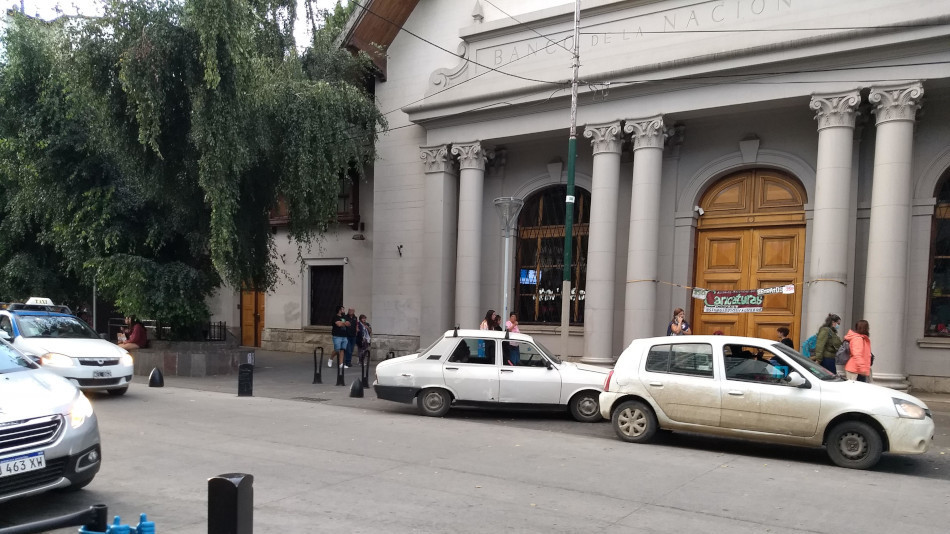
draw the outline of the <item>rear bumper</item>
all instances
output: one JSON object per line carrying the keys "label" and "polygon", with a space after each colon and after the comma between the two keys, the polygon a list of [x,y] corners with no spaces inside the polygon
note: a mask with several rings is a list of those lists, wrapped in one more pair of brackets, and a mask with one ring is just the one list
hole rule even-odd
{"label": "rear bumper", "polygon": [[379,399],[405,403],[410,403],[415,399],[421,388],[404,386],[387,386],[374,383],[373,387]]}

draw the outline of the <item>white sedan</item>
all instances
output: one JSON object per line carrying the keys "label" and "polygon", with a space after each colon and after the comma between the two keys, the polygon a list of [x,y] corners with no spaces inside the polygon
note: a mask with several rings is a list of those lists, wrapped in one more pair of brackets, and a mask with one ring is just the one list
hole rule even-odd
{"label": "white sedan", "polygon": [[783,344],[763,339],[726,336],[686,336],[636,339],[621,355],[600,397],[601,415],[610,419],[619,438],[634,443],[650,441],[658,429],[677,430],[777,443],[817,447],[826,446],[828,455],[835,464],[846,468],[867,469],[876,464],[884,451],[895,454],[922,454],[928,450],[934,434],[934,419],[924,402],[906,393],[870,384],[843,380]]}
{"label": "white sedan", "polygon": [[467,330],[450,330],[422,352],[380,362],[376,368],[375,392],[380,399],[406,403],[416,401],[420,414],[438,417],[445,415],[452,406],[570,410],[573,417],[580,422],[594,422],[600,420],[599,396],[609,369],[563,361],[527,335],[493,331]]}

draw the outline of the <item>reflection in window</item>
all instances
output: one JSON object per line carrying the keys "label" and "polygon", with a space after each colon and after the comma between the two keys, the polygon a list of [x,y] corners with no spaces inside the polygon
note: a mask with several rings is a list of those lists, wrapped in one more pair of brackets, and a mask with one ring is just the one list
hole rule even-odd
{"label": "reflection in window", "polygon": [[950,172],[943,177],[939,187],[933,220],[931,255],[931,265],[930,282],[927,302],[928,321],[926,327],[925,336],[950,336]]}
{"label": "reflection in window", "polygon": [[451,356],[448,361],[452,363],[491,364],[495,364],[495,340],[491,339],[483,339],[463,338],[453,351]]}
{"label": "reflection in window", "polygon": [[[521,324],[561,324],[561,293],[563,283],[566,185],[557,185],[542,190],[527,198],[518,220],[518,242],[516,262],[517,297],[516,308]],[[590,216],[590,193],[580,188],[575,188],[572,263],[570,267],[572,291],[570,313],[570,324],[583,324],[586,271],[587,239]]]}
{"label": "reflection in window", "polygon": [[713,377],[713,369],[712,348],[709,344],[689,343],[682,344],[662,345],[653,346],[647,355],[646,370],[650,372],[657,372],[689,375],[707,377]]}

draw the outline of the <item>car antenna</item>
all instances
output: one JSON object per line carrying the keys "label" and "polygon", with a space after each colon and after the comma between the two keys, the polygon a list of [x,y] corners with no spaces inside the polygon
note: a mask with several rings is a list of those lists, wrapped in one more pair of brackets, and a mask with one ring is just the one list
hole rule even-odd
{"label": "car antenna", "polygon": [[459,337],[458,332],[460,326],[461,325],[457,324],[454,329],[454,337]]}
{"label": "car antenna", "polygon": [[504,339],[507,340],[511,339],[510,338],[510,331],[506,329],[505,331],[505,335]]}

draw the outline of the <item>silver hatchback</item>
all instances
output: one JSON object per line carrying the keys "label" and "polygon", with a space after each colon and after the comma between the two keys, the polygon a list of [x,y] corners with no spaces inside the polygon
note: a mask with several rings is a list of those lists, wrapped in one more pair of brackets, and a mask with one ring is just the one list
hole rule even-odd
{"label": "silver hatchback", "polygon": [[91,482],[99,470],[101,462],[100,438],[97,420],[90,402],[74,385],[64,378],[42,369],[6,341],[0,340],[0,502],[60,488],[69,490],[82,488]]}

